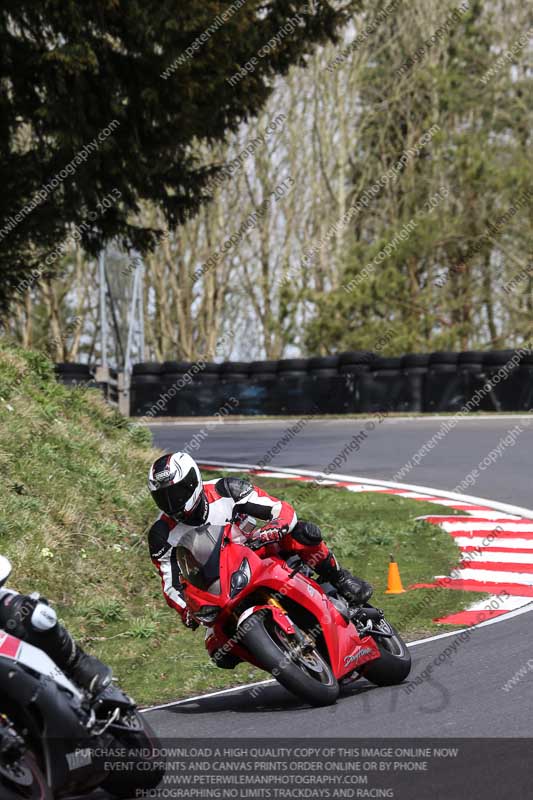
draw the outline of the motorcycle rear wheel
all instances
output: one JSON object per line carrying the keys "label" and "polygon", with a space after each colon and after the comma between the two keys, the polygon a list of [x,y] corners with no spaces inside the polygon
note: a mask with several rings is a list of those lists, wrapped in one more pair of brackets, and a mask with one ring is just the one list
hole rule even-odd
{"label": "motorcycle rear wheel", "polygon": [[361,675],[376,685],[381,686],[386,686],[399,684],[409,675],[411,667],[411,656],[405,643],[394,627],[384,619],[381,624],[384,630],[393,634],[392,638],[386,638],[379,636],[374,637],[375,642],[381,654],[380,658],[369,662],[362,667],[360,671]]}
{"label": "motorcycle rear wheel", "polygon": [[296,642],[289,637],[275,623],[270,615],[262,616],[256,614],[246,620],[246,631],[242,637],[241,642],[254,657],[264,670],[272,674],[280,684],[295,695],[314,706],[322,706],[334,704],[339,696],[339,685],[329,664],[316,648],[306,653],[300,651]]}

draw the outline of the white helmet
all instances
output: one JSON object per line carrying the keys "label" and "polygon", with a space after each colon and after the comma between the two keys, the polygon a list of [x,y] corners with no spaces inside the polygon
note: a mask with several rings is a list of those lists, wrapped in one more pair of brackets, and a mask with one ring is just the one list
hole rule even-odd
{"label": "white helmet", "polygon": [[199,468],[193,458],[185,452],[178,452],[171,454],[167,454],[157,459],[152,465],[149,472],[148,481],[149,489],[156,504],[163,512],[180,522],[187,522],[194,525],[203,523],[207,517],[208,505]]}
{"label": "white helmet", "polygon": [[10,561],[4,556],[0,554],[0,587],[3,586],[8,579],[11,573],[12,567]]}

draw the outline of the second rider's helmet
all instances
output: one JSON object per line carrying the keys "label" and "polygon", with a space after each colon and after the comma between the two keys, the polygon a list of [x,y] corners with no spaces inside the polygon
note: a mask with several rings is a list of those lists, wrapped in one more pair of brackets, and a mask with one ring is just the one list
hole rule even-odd
{"label": "second rider's helmet", "polygon": [[193,458],[184,452],[169,453],[157,459],[152,465],[149,472],[148,481],[149,489],[156,504],[163,512],[177,521],[193,525],[201,524],[206,521],[208,512],[208,505],[199,468]]}

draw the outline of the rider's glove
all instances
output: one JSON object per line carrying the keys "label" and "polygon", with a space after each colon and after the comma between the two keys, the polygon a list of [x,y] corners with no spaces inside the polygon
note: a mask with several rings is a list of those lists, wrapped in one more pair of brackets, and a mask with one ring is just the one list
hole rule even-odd
{"label": "rider's glove", "polygon": [[267,525],[258,531],[249,542],[248,545],[253,550],[259,549],[266,545],[278,542],[288,531],[288,526],[285,525],[281,527],[273,525]]}
{"label": "rider's glove", "polygon": [[199,624],[194,618],[187,608],[182,615],[182,621],[185,626],[186,627],[192,630],[196,630],[199,626]]}

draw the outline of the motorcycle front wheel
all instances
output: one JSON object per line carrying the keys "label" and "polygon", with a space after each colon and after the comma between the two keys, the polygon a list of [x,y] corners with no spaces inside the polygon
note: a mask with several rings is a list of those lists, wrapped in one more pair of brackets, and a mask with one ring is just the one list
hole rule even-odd
{"label": "motorcycle front wheel", "polygon": [[246,632],[242,635],[241,642],[265,671],[269,672],[283,686],[296,696],[315,706],[323,706],[335,703],[339,694],[339,685],[328,662],[324,658],[316,647],[302,648],[295,637],[288,635],[275,623],[270,614],[265,616],[256,614],[246,620]]}
{"label": "motorcycle front wheel", "polygon": [[141,797],[142,793],[156,788],[162,780],[166,770],[162,763],[161,746],[158,738],[145,718],[135,710],[127,715],[122,724],[111,728],[117,747],[126,749],[126,755],[116,760],[121,762],[128,761],[128,767],[127,771],[120,770],[118,762],[116,770],[111,770],[109,775],[100,786],[116,798],[122,798]]}
{"label": "motorcycle front wheel", "polygon": [[6,763],[0,760],[0,797],[4,800],[53,800],[52,794],[34,758],[28,751],[13,763]]}

